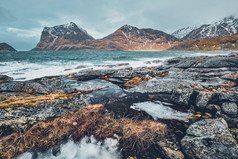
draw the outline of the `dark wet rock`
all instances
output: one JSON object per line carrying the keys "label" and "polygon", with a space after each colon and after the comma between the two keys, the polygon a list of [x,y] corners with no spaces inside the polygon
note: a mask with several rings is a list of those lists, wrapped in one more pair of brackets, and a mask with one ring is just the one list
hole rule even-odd
{"label": "dark wet rock", "polygon": [[231,115],[232,115],[235,114],[233,115],[237,114],[238,109],[237,108],[237,104],[232,102],[227,102],[223,103],[221,107],[223,112],[226,114]]}
{"label": "dark wet rock", "polygon": [[177,64],[176,67],[181,68],[188,68],[197,66],[198,63],[203,60],[209,58],[206,56],[200,56],[196,57],[187,57],[179,63],[178,62],[178,66]]}
{"label": "dark wet rock", "polygon": [[199,109],[203,109],[208,105],[212,98],[213,94],[212,92],[199,91],[197,95],[194,103],[196,107],[201,108]]}
{"label": "dark wet rock", "polygon": [[108,68],[113,68],[117,66],[115,65],[94,65],[97,67]]}
{"label": "dark wet rock", "polygon": [[228,54],[229,57],[238,57],[238,52],[230,52],[232,53]]}
{"label": "dark wet rock", "polygon": [[79,81],[68,78],[59,78],[57,79],[43,79],[39,82],[41,83],[51,91],[49,92],[62,93],[74,93],[78,91],[74,88],[75,84],[76,86],[78,82]]}
{"label": "dark wet rock", "polygon": [[238,103],[238,93],[229,94],[221,93],[220,93],[218,98],[220,99],[217,99],[221,102],[233,102]]}
{"label": "dark wet rock", "polygon": [[75,69],[81,69],[86,68],[86,66],[82,65],[77,66]]}
{"label": "dark wet rock", "polygon": [[149,76],[153,76],[160,75],[167,72],[168,71],[159,71],[147,70],[143,68],[139,68],[131,70],[119,71],[115,73],[110,76],[112,78],[126,79],[130,79],[136,77],[145,78]]}
{"label": "dark wet rock", "polygon": [[174,90],[173,88],[172,94],[170,99],[171,101],[172,102],[182,106],[188,106],[189,104],[190,98],[193,93],[193,89],[189,83],[188,83],[183,82],[178,85],[180,86],[177,86]]}
{"label": "dark wet rock", "polygon": [[43,85],[39,83],[35,82],[25,82],[24,86],[21,88],[24,90],[36,92],[40,94],[49,94],[50,92],[50,90]]}
{"label": "dark wet rock", "polygon": [[12,81],[14,79],[10,77],[9,76],[3,75],[2,75],[0,73],[0,83],[3,82]]}
{"label": "dark wet rock", "polygon": [[22,82],[20,81],[9,81],[11,82],[1,83],[0,84],[0,91],[13,92],[15,92],[20,91],[18,92],[25,91],[32,91],[32,93],[46,94],[50,93],[50,90],[43,85],[39,83],[31,81]]}
{"label": "dark wet rock", "polygon": [[0,83],[0,91],[13,91],[11,92],[16,91],[17,91],[23,88],[25,83],[25,82],[14,81],[10,81],[12,82]]}
{"label": "dark wet rock", "polygon": [[221,110],[220,106],[219,106],[215,104],[208,104],[206,107],[206,111],[212,114],[217,114],[217,111],[219,114]]}
{"label": "dark wet rock", "polygon": [[226,74],[220,77],[220,78],[227,79],[233,81],[238,82],[238,72],[234,73],[230,73],[230,72]]}
{"label": "dark wet rock", "polygon": [[128,90],[129,92],[133,92],[148,93],[166,93],[171,94],[173,89],[177,87],[181,82],[180,80],[172,79],[154,78],[153,79],[146,81],[142,82],[137,86]]}
{"label": "dark wet rock", "polygon": [[210,57],[210,58],[204,61],[202,61],[195,67],[208,68],[215,68],[230,67],[238,67],[238,58],[232,57]]}
{"label": "dark wet rock", "polygon": [[234,73],[238,71],[238,68],[234,67],[230,67],[214,68],[208,68],[192,67],[194,68],[190,68],[186,69],[186,71],[193,72],[197,72],[205,74],[207,73],[208,76],[209,74],[215,76],[222,76],[226,74],[234,72],[232,73]]}
{"label": "dark wet rock", "polygon": [[163,62],[164,65],[175,65],[179,63],[180,62],[186,58],[184,57],[173,57],[175,58],[168,59]]}
{"label": "dark wet rock", "polygon": [[196,80],[200,81],[202,78],[199,73],[195,72],[178,72],[174,73],[170,73],[170,74],[166,76],[166,78],[181,79],[192,80]]}
{"label": "dark wet rock", "polygon": [[219,119],[205,119],[197,122],[190,125],[186,132],[186,136],[182,139],[181,144],[185,154],[189,157],[192,158],[206,159],[213,158],[223,159],[224,158],[238,158],[238,148],[236,140],[234,138],[229,131],[228,128],[227,124],[225,120],[221,118],[217,118]]}
{"label": "dark wet rock", "polygon": [[119,63],[121,64],[117,64],[117,66],[129,66],[129,63]]}
{"label": "dark wet rock", "polygon": [[151,61],[147,61],[144,63],[149,64],[157,64],[163,61],[159,60],[153,60]]}
{"label": "dark wet rock", "polygon": [[121,97],[126,96],[127,92],[126,92],[121,88],[118,86],[104,80],[98,79],[93,80],[80,82],[79,82],[77,86],[74,87],[79,91],[94,90],[94,91],[88,94],[84,95],[83,95],[79,98],[87,104],[85,105],[100,104],[105,103],[109,101],[110,100]]}
{"label": "dark wet rock", "polygon": [[115,69],[102,69],[98,70],[86,69],[87,70],[83,70],[74,74],[73,74],[75,78],[79,78],[81,80],[88,80],[97,78],[103,76],[110,75],[118,71]]}

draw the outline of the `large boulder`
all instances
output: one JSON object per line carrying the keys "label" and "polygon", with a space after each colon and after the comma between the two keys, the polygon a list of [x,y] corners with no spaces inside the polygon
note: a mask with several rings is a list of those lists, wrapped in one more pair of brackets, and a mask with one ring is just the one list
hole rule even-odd
{"label": "large boulder", "polygon": [[236,115],[238,110],[237,105],[236,103],[232,102],[226,102],[222,104],[222,107],[221,107],[224,113],[230,115]]}
{"label": "large boulder", "polygon": [[213,94],[212,92],[199,91],[197,97],[196,95],[195,103],[194,101],[195,106],[201,109],[203,109],[208,105],[212,98]]}
{"label": "large boulder", "polygon": [[219,119],[205,119],[197,122],[190,125],[186,132],[186,136],[181,140],[181,145],[184,152],[187,156],[191,158],[202,159],[208,159],[215,158],[219,159],[230,158],[238,158],[238,146],[236,141],[231,134],[228,129],[228,128],[227,124],[225,120],[221,118],[217,118]]}
{"label": "large boulder", "polygon": [[0,82],[5,82],[10,81],[14,78],[8,77],[10,76],[2,75],[0,73]]}
{"label": "large boulder", "polygon": [[173,89],[172,93],[171,98],[170,97],[171,102],[178,104],[178,105],[187,106],[189,105],[190,98],[193,93],[193,89],[190,84],[183,82],[179,84],[179,86],[174,89]]}
{"label": "large boulder", "polygon": [[196,67],[209,68],[214,68],[229,67],[238,67],[238,58],[234,57],[211,57],[213,58],[208,58],[208,59],[199,63]]}

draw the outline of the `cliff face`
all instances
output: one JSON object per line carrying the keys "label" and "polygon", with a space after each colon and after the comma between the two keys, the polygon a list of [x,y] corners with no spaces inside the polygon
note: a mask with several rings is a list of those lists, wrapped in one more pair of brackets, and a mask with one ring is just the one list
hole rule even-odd
{"label": "cliff face", "polygon": [[127,51],[138,50],[165,50],[179,43],[180,40],[171,35],[165,33],[161,31],[150,29],[139,29],[135,27],[129,25],[125,25],[120,28],[113,33],[101,39],[96,40],[91,36],[84,30],[80,28],[75,24],[71,22],[70,24],[55,26],[50,28],[46,26],[42,32],[40,41],[37,45],[33,50],[50,50],[54,51],[63,50],[109,50],[114,51],[123,50]]}
{"label": "cliff face", "polygon": [[14,48],[6,43],[0,43],[0,51],[16,51]]}
{"label": "cliff face", "polygon": [[171,48],[170,50],[195,50],[212,51],[218,51],[223,50],[221,51],[232,50],[238,50],[238,34],[234,35],[224,37],[220,37],[205,39],[197,39],[186,41],[178,45]]}
{"label": "cliff face", "polygon": [[88,40],[93,40],[93,36],[92,38],[86,31],[81,28],[78,27],[75,23],[71,22],[68,24],[51,27],[45,27],[42,32],[40,41],[37,45],[33,50],[63,50],[71,46],[72,45],[82,45],[86,44]]}

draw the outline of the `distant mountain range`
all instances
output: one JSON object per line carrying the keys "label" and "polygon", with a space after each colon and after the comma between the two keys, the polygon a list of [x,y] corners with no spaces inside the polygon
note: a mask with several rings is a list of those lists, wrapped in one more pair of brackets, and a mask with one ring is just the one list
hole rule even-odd
{"label": "distant mountain range", "polygon": [[[71,22],[68,24],[51,27],[44,27],[41,36],[40,40],[36,47],[31,50],[38,51],[57,51],[80,50],[105,51],[116,51],[159,50],[159,51],[168,50],[238,50],[238,18],[233,16],[229,16],[217,22],[210,24],[199,25],[192,27],[188,27],[180,29],[176,31],[170,35],[162,31],[151,29],[140,29],[136,27],[128,25],[125,25],[118,29],[113,33],[101,39],[95,39],[87,33],[87,31],[77,26],[75,23]],[[0,51],[17,51],[12,47],[5,43],[0,43]]]}
{"label": "distant mountain range", "polygon": [[72,23],[51,27],[45,27],[42,33],[40,41],[37,45],[33,50],[93,50],[123,50],[127,51],[140,50],[166,50],[172,46],[177,45],[181,40],[175,37],[164,32],[158,30],[148,29],[139,29],[135,27],[129,25],[125,25],[120,28],[113,33],[101,39],[95,39],[91,36],[83,29],[78,27],[75,23],[71,22]]}
{"label": "distant mountain range", "polygon": [[192,27],[183,28],[178,30],[173,33],[171,34],[176,37],[184,40],[201,39],[211,38],[218,37],[222,37],[237,34],[238,32],[238,18],[237,18],[233,16],[229,16],[231,17],[227,17],[217,22],[210,24],[206,24],[198,26]]}
{"label": "distant mountain range", "polygon": [[16,51],[13,47],[6,43],[0,43],[0,51]]}

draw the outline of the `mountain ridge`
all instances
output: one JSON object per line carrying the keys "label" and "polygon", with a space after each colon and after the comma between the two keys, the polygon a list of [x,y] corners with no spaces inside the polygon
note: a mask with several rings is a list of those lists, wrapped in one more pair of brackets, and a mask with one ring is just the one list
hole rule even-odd
{"label": "mountain ridge", "polygon": [[63,25],[59,25],[52,27],[46,27],[43,29],[40,41],[37,45],[33,50],[49,50],[53,51],[64,50],[96,50],[117,51],[121,50],[125,51],[142,50],[165,50],[172,46],[176,45],[181,40],[177,38],[162,31],[151,29],[146,28],[140,29],[136,27],[129,25],[125,25],[121,27],[111,34],[101,39],[95,39],[84,30],[79,28],[75,23],[71,22],[71,23]]}
{"label": "mountain ridge", "polygon": [[193,27],[190,27],[182,28],[172,33],[172,35],[178,38],[178,37],[184,40],[201,39],[211,38],[218,37],[222,37],[236,34],[237,32],[238,34],[238,18],[234,16],[230,16],[223,18],[223,19],[213,23],[209,24],[198,25]]}

